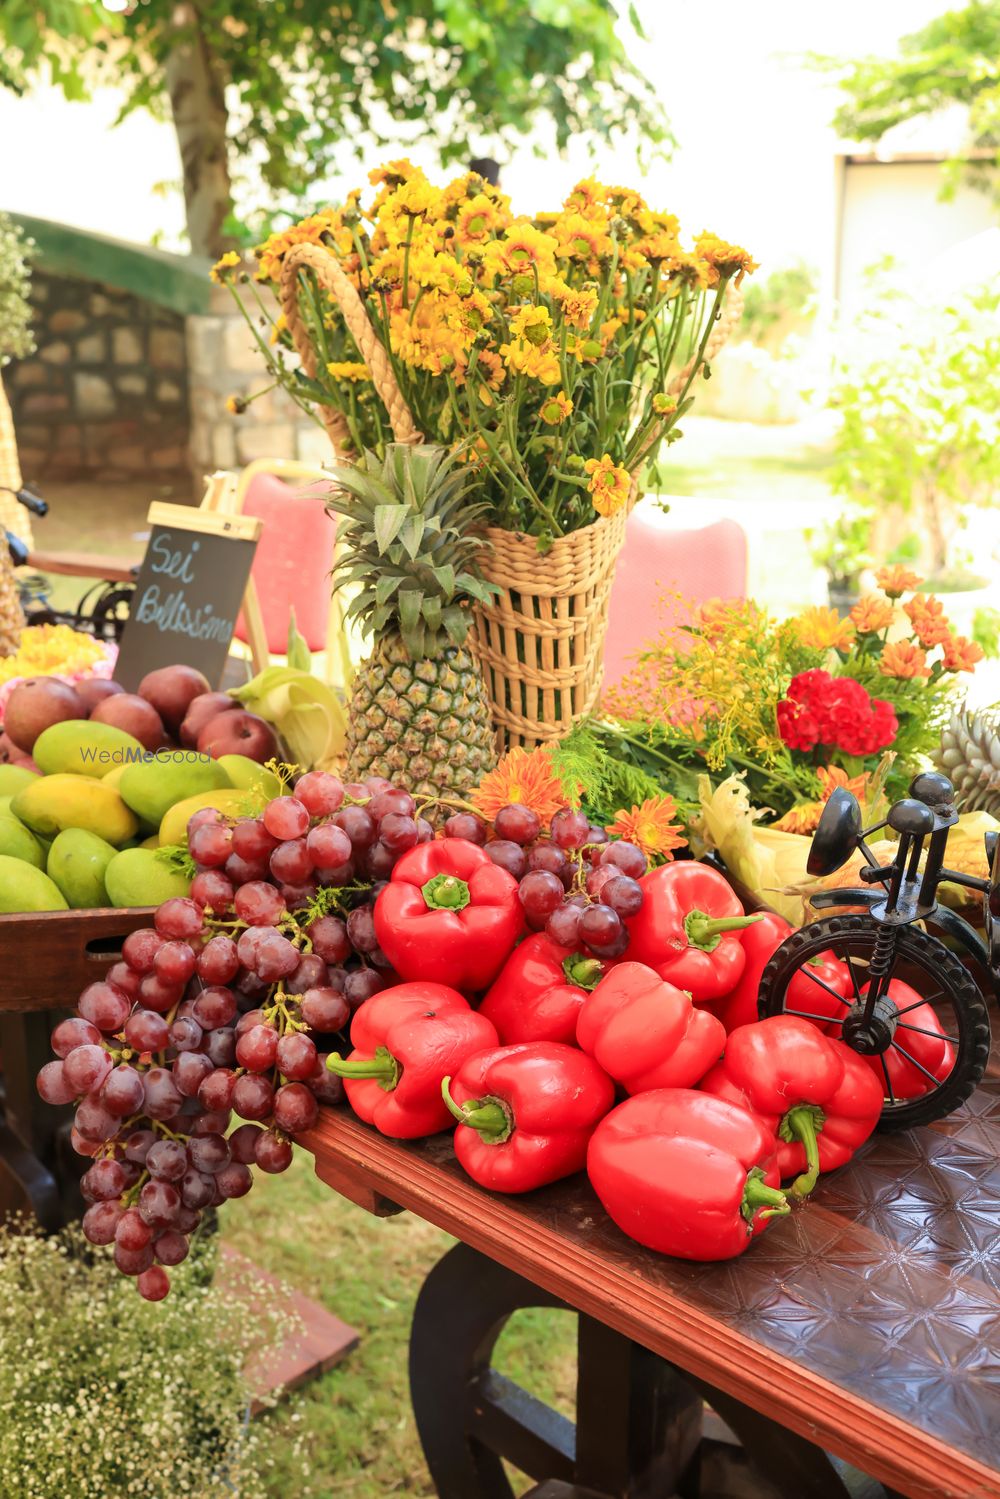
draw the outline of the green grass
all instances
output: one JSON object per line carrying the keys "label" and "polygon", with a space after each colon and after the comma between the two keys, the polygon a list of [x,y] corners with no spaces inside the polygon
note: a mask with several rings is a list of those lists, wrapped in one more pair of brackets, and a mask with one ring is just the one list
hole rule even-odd
{"label": "green grass", "polygon": [[[292,1169],[280,1178],[258,1175],[254,1190],[244,1199],[229,1204],[223,1212],[223,1237],[248,1258],[325,1306],[361,1333],[361,1345],[339,1365],[266,1417],[273,1430],[275,1464],[270,1482],[275,1499],[301,1490],[299,1471],[291,1454],[291,1433],[305,1431],[312,1499],[381,1499],[390,1494],[434,1495],[411,1416],[407,1374],[408,1336],[414,1301],[425,1276],[454,1240],[411,1214],[378,1220],[342,1198],[315,1179],[311,1158],[299,1151]],[[494,1362],[505,1374],[567,1414],[572,1414],[575,1373],[575,1318],[567,1313],[539,1309],[518,1313],[504,1330]]]}

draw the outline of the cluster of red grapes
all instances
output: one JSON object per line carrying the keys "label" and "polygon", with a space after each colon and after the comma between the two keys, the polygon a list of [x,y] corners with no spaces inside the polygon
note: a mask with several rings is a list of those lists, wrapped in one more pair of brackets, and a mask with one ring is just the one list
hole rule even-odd
{"label": "cluster of red grapes", "polygon": [[487,824],[470,813],[456,813],[445,825],[446,834],[485,845],[486,854],[518,880],[520,898],[529,927],[545,931],[556,943],[569,948],[585,948],[602,959],[621,957],[629,943],[625,919],[639,912],[644,895],[638,879],[647,871],[647,859],[639,847],[621,839],[611,841],[605,829],[591,825],[583,813],[566,806],[552,817],[549,837],[542,837],[540,819],[534,811],[520,804],[511,804],[497,811],[493,827],[495,837],[487,843]]}
{"label": "cluster of red grapes", "polygon": [[170,1290],[166,1268],[181,1263],[205,1211],[251,1188],[251,1165],[271,1173],[286,1170],[292,1159],[291,1138],[315,1124],[319,1103],[340,1101],[343,1084],[326,1069],[322,1039],[344,1031],[352,1012],[369,996],[396,980],[375,939],[372,903],[403,851],[435,835],[408,794],[380,778],[348,785],[326,772],[308,772],[289,794],[271,800],[259,816],[227,821],[211,808],[195,814],[188,826],[189,850],[197,868],[189,898],[173,898],[158,908],[153,925],[129,935],[120,961],[80,996],[74,1016],[59,1023],[51,1036],[56,1059],[40,1069],[38,1091],[52,1105],[76,1104],[71,1140],[79,1154],[93,1159],[80,1184],[86,1201],[83,1230],[94,1245],[113,1245],[115,1262],[148,1300],[159,1300]]}

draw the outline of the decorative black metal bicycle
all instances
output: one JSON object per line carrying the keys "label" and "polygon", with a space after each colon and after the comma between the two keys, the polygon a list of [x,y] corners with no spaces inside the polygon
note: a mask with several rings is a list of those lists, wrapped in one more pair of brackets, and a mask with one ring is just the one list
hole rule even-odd
{"label": "decorative black metal bicycle", "polygon": [[[80,558],[73,558],[71,566],[61,565],[61,557],[54,555],[36,557],[25,542],[10,531],[0,528],[0,544],[7,544],[14,568],[18,571],[18,593],[28,625],[63,624],[108,643],[119,642],[128,619],[138,568],[129,569],[127,574],[116,568],[117,575],[90,585],[73,611],[52,607],[50,580],[43,575],[44,571],[90,576],[107,567],[103,559],[95,558],[92,570],[81,567]],[[1,485],[25,508],[40,519],[48,513],[48,503],[26,487],[16,490]],[[37,572],[20,571],[33,566],[43,569]]]}
{"label": "decorative black metal bicycle", "polygon": [[[807,868],[815,877],[833,874],[858,849],[864,858],[859,888],[820,891],[811,898],[814,907],[866,907],[864,911],[826,916],[796,931],[774,953],[762,975],[758,1009],[760,1018],[786,1013],[813,1020],[868,1059],[885,1085],[881,1129],[901,1129],[942,1119],[970,1096],[984,1074],[990,1051],[990,1025],[984,988],[1000,996],[1000,837],[986,835],[988,879],[948,870],[944,863],[949,830],[958,820],[952,785],[944,775],[928,771],[913,779],[909,796],[893,805],[884,821],[864,830],[859,803],[851,793],[839,788],[830,797],[812,842]],[[938,903],[938,888],[945,880],[983,895],[986,940],[956,912]],[[899,835],[895,858],[881,867],[864,840],[885,826]],[[818,958],[839,959],[840,988],[818,973]]]}

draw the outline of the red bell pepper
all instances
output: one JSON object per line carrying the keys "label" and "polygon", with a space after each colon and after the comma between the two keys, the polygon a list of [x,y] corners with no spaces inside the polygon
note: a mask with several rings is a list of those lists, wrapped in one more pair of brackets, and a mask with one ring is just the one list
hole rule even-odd
{"label": "red bell pepper", "polygon": [[543,931],[526,938],[512,953],[479,1008],[495,1026],[502,1044],[526,1041],[549,1041],[575,1044],[577,1019],[589,993],[609,970],[609,963],[556,943]]}
{"label": "red bell pepper", "polygon": [[624,1101],[600,1122],[591,1140],[587,1158],[588,1176],[606,1211],[622,1231],[645,1246],[676,1257],[701,1261],[723,1260],[741,1255],[774,1216],[787,1214],[791,1207],[779,1187],[774,1138],[763,1122],[747,1110],[701,1092],[684,1089],[654,1090]]}
{"label": "red bell pepper", "polygon": [[393,869],[390,881],[376,899],[374,918],[376,936],[393,969],[404,979],[434,981],[465,991],[483,990],[494,980],[525,927],[516,879],[497,865],[476,845],[464,839],[444,839],[417,845],[402,856]]}
{"label": "red bell pepper", "polygon": [[[882,1056],[867,1056],[863,1059],[875,1074],[885,1098],[889,1097],[890,1084],[893,1099],[908,1099],[922,1096],[946,1078],[955,1066],[956,1054],[954,1045],[947,1038],[932,1006],[915,990],[904,982],[893,979],[888,984],[888,995],[901,1013],[891,1045]],[[868,985],[861,989],[862,999],[867,995]]]}
{"label": "red bell pepper", "polygon": [[620,963],[597,986],[581,1010],[577,1026],[577,1044],[632,1095],[656,1088],[689,1088],[699,1081],[724,1051],[725,1030],[716,1016],[693,1007],[689,995],[659,977],[654,969],[632,961]]}
{"label": "red bell pepper", "polygon": [[354,1014],[351,1024],[353,1049],[346,1062],[334,1053],[327,1059],[328,1070],[343,1078],[349,1103],[360,1118],[392,1138],[409,1139],[434,1134],[449,1127],[451,1120],[440,1093],[443,1077],[453,1074],[467,1057],[498,1044],[493,1024],[471,1009],[461,994],[445,986],[427,982],[414,982],[383,990],[365,1001]]}
{"label": "red bell pepper", "polygon": [[690,993],[695,1003],[721,999],[735,988],[747,961],[741,939],[744,930],[761,919],[760,915],[747,915],[729,884],[719,872],[700,862],[688,860],[665,864],[640,878],[644,899],[640,911],[626,922],[629,935],[628,959],[654,967],[661,977]]}
{"label": "red bell pepper", "polygon": [[[777,913],[768,913],[745,931],[741,940],[747,964],[733,992],[715,1008],[728,1032],[757,1021],[760,980],[764,969],[773,954],[794,929]],[[853,989],[848,968],[831,953],[818,955],[794,975],[789,984],[785,1004],[787,1009],[818,1017],[819,1022],[842,1020],[849,1007],[838,1002],[838,996],[853,999]],[[820,1023],[820,1028],[835,1035],[840,1028]]]}
{"label": "red bell pepper", "polygon": [[805,1196],[814,1188],[820,1171],[829,1171],[846,1163],[874,1129],[882,1108],[882,1092],[862,1058],[841,1042],[822,1033],[812,1022],[781,1014],[737,1029],[728,1038],[724,1059],[702,1081],[701,1090],[751,1109],[768,1124],[778,1139],[778,1167],[782,1180],[796,1175],[791,1191],[797,1196]]}
{"label": "red bell pepper", "polygon": [[558,1180],[584,1168],[588,1143],[595,1128],[614,1103],[614,1085],[598,1065],[577,1048],[550,1041],[509,1045],[468,1058],[452,1079],[446,1078],[441,1088],[445,1103],[458,1121],[454,1139],[455,1156],[471,1178],[483,1187],[499,1192],[520,1193]]}

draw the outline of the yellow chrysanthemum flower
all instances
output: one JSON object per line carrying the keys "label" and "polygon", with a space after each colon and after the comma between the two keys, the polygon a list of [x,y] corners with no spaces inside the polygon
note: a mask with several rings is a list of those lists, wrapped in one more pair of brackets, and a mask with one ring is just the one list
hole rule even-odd
{"label": "yellow chrysanthemum flower", "polygon": [[456,238],[459,244],[482,244],[502,225],[503,217],[497,205],[482,193],[460,206],[455,223]]}
{"label": "yellow chrysanthemum flower", "polygon": [[509,369],[538,380],[543,384],[550,385],[559,383],[561,376],[559,362],[555,352],[548,344],[539,348],[523,340],[516,339],[500,346],[500,353],[505,360]]}
{"label": "yellow chrysanthemum flower", "polygon": [[233,249],[224,253],[211,268],[210,279],[217,284],[222,284],[227,278],[225,273],[240,266],[241,260],[240,254]]}
{"label": "yellow chrysanthemum flower", "polygon": [[573,412],[573,404],[562,389],[556,394],[549,395],[539,408],[539,414],[542,421],[549,425],[559,425]]}
{"label": "yellow chrysanthemum flower", "polygon": [[834,609],[812,606],[793,618],[790,623],[801,643],[808,648],[847,650],[855,634],[854,624],[848,619],[841,619]]}
{"label": "yellow chrysanthemum flower", "polygon": [[551,337],[552,329],[551,315],[545,306],[528,305],[520,308],[510,322],[510,330],[514,338],[522,339],[536,346],[541,346]]}
{"label": "yellow chrysanthemum flower", "polygon": [[326,364],[327,372],[335,379],[340,379],[352,382],[359,382],[371,379],[371,373],[366,364],[348,361],[344,362],[331,361]]}
{"label": "yellow chrysanthemum flower", "polygon": [[609,516],[618,512],[627,502],[631,483],[630,476],[625,468],[615,464],[611,456],[605,453],[600,460],[590,458],[584,465],[585,472],[590,476],[588,486],[594,508],[600,516]]}
{"label": "yellow chrysanthemum flower", "polygon": [[715,273],[711,284],[716,284],[721,276],[735,276],[736,286],[741,283],[745,274],[751,274],[757,268],[757,264],[746,249],[730,243],[707,231],[703,231],[695,240],[695,252]]}
{"label": "yellow chrysanthemum flower", "polygon": [[584,213],[593,208],[604,204],[608,191],[606,187],[592,177],[579,181],[564,201],[564,208],[567,213],[579,212]]}
{"label": "yellow chrysanthemum flower", "polygon": [[609,257],[613,250],[613,241],[607,232],[606,221],[576,212],[562,215],[553,226],[560,253],[571,259],[585,262],[596,274],[601,260]]}
{"label": "yellow chrysanthemum flower", "polygon": [[556,291],[555,295],[560,305],[564,319],[569,326],[584,331],[589,331],[599,300],[597,289],[590,287],[576,289],[564,284],[562,289]]}
{"label": "yellow chrysanthemum flower", "polygon": [[484,251],[483,266],[487,276],[509,277],[520,272],[531,272],[532,267],[554,274],[556,269],[556,256],[559,246],[554,236],[541,232],[524,220],[516,222],[507,229],[503,237],[487,244]]}

